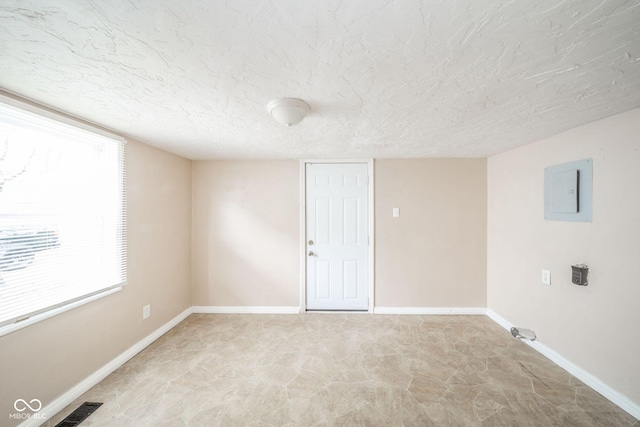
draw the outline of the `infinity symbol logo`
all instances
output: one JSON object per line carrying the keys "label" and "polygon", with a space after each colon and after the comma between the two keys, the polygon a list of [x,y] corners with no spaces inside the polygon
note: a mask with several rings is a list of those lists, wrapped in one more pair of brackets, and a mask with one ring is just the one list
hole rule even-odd
{"label": "infinity symbol logo", "polygon": [[[33,399],[28,403],[23,399],[17,399],[14,403],[14,407],[16,411],[20,412],[24,412],[27,408],[31,410],[33,412],[37,412],[42,408],[42,404],[40,400],[38,399]],[[33,408],[30,404],[34,404]]]}

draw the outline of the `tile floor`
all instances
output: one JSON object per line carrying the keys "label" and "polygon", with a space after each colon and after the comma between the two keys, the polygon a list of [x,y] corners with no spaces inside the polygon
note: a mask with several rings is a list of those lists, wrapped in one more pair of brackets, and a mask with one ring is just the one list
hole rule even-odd
{"label": "tile floor", "polygon": [[640,422],[518,340],[485,316],[407,316],[351,314],[257,315],[200,315],[191,316],[86,393],[50,420],[47,425],[54,426],[83,401],[105,402],[82,426],[478,426],[640,426]]}

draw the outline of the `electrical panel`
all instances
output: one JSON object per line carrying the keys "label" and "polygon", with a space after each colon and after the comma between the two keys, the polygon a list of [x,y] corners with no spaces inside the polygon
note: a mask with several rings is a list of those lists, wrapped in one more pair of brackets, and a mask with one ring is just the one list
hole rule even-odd
{"label": "electrical panel", "polygon": [[544,214],[545,220],[592,222],[592,158],[548,167],[544,170]]}

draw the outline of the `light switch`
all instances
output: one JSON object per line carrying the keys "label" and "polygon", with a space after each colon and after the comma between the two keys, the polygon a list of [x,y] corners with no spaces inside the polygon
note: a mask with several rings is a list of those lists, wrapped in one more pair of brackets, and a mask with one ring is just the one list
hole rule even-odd
{"label": "light switch", "polygon": [[543,269],[541,273],[541,280],[542,284],[549,285],[551,284],[550,270],[545,270]]}
{"label": "light switch", "polygon": [[399,208],[393,208],[393,216],[394,218],[398,218],[400,216],[399,212]]}

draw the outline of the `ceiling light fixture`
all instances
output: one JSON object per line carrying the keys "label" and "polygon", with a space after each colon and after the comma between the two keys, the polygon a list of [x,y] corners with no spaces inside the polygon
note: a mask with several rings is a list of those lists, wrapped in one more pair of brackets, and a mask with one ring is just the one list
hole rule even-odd
{"label": "ceiling light fixture", "polygon": [[309,105],[300,99],[292,98],[281,98],[270,101],[266,106],[267,110],[276,121],[289,127],[300,123],[310,111]]}

